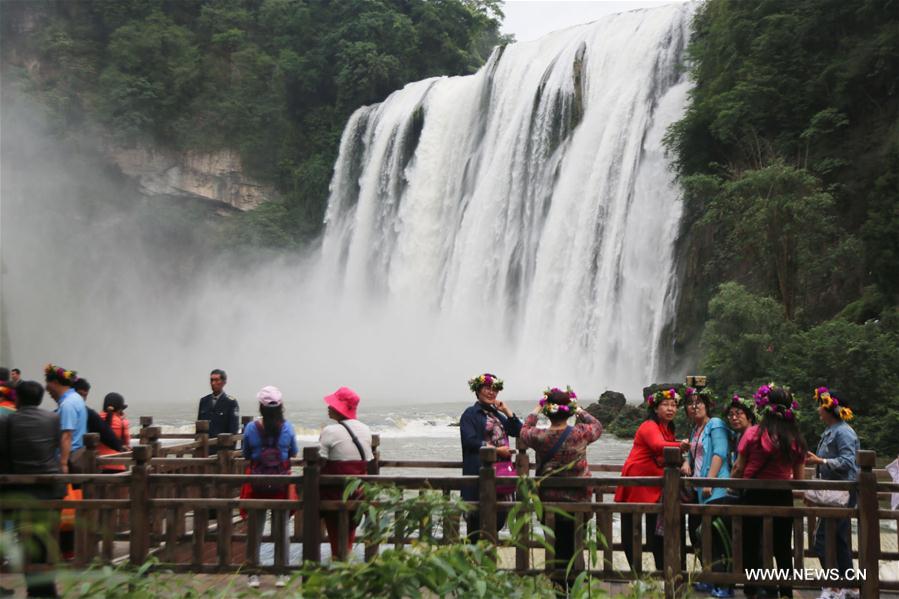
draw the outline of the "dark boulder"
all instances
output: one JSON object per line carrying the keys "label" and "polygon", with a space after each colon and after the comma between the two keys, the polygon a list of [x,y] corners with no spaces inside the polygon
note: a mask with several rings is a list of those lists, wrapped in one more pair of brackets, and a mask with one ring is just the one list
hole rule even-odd
{"label": "dark boulder", "polygon": [[606,390],[600,397],[598,401],[585,408],[587,412],[599,420],[604,426],[608,426],[618,415],[627,402],[626,398],[623,393]]}
{"label": "dark boulder", "polygon": [[608,432],[618,437],[630,439],[634,437],[637,429],[646,418],[646,411],[640,406],[631,404],[627,404],[621,408],[616,418],[611,422],[607,428]]}

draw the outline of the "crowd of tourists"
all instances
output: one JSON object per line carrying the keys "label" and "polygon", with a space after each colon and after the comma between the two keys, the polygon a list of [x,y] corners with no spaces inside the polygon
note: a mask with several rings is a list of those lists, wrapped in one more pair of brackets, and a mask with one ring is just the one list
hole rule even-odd
{"label": "crowd of tourists", "polygon": [[[75,372],[49,363],[44,369],[44,384],[21,379],[21,370],[0,368],[0,474],[80,474],[86,471],[85,433],[98,433],[100,439],[97,454],[101,456],[129,451],[131,446],[130,425],[125,413],[127,406],[121,393],[111,392],[104,397],[101,415],[87,405],[91,384]],[[282,392],[276,386],[264,386],[256,395],[260,417],[244,427],[241,451],[247,461],[246,474],[282,475],[291,473],[290,459],[299,453],[295,430],[285,417]],[[373,456],[371,430],[356,418],[360,398],[352,389],[342,387],[324,398],[331,424],[324,427],[320,434],[319,449],[323,460],[322,474],[364,475]],[[197,419],[209,421],[209,437],[240,432],[239,401],[224,391],[228,374],[219,368],[210,372],[210,393],[199,400]],[[57,530],[61,558],[74,559],[74,527],[56,512],[32,512],[29,522],[32,527]],[[6,486],[2,493],[7,497],[43,499],[81,499],[79,484]],[[295,485],[254,481],[241,486],[241,498],[260,499],[297,499]],[[28,597],[57,597],[53,571],[28,571],[25,576]],[[34,564],[46,563],[54,540],[45,534],[30,535],[29,561]],[[336,514],[326,514],[323,519],[334,555],[338,552],[338,522]],[[288,519],[272,509],[270,522],[287,534]],[[260,538],[267,522],[266,513],[249,520]],[[54,411],[40,409],[45,390],[57,404]],[[100,473],[116,473],[126,470],[124,465],[103,464]],[[322,499],[340,499],[340,489],[323,489]],[[259,577],[253,573],[248,580],[249,587],[260,587]],[[287,579],[281,575],[276,582],[277,587],[284,587]],[[355,533],[351,530],[345,549],[352,545]],[[0,520],[12,522],[8,512]]]}
{"label": "crowd of tourists", "polygon": [[[788,388],[773,384],[760,386],[751,398],[737,393],[721,405],[710,390],[690,387],[657,389],[645,398],[646,418],[635,433],[633,445],[620,474],[625,477],[662,476],[664,450],[670,446],[681,451],[683,476],[716,479],[801,480],[807,463],[815,466],[818,479],[851,481],[857,479],[859,439],[849,424],[854,415],[848,398],[839,391],[822,387],[815,391],[819,417],[825,427],[816,451],[809,451],[796,423],[798,404]],[[115,392],[106,393],[100,413],[87,406],[91,385],[73,371],[49,363],[44,370],[44,384],[22,379],[20,370],[0,368],[0,474],[37,474],[80,473],[85,471],[84,434],[95,431],[100,437],[99,455],[128,451],[131,441],[124,396]],[[573,389],[547,388],[523,423],[499,397],[504,382],[493,373],[484,373],[467,382],[477,399],[459,418],[464,474],[479,475],[482,447],[495,447],[498,502],[515,500],[517,475],[510,437],[520,438],[520,446],[535,451],[537,480],[549,477],[590,477],[586,448],[601,437],[603,424],[579,405]],[[294,426],[285,418],[283,393],[275,386],[264,386],[256,395],[259,417],[244,428],[241,448],[249,475],[289,474],[298,449]],[[351,388],[343,387],[323,398],[332,423],[324,427],[318,440],[323,474],[364,475],[373,456],[371,429],[356,418],[360,397]],[[224,391],[228,374],[219,368],[210,372],[210,393],[199,400],[198,420],[208,420],[210,436],[240,433],[239,402]],[[682,503],[793,506],[792,491],[757,487],[739,493],[725,485],[683,490]],[[701,562],[715,572],[729,572],[730,518],[715,517],[710,555],[702,555],[702,516],[690,515],[683,527],[682,554],[686,560],[686,536]],[[826,569],[836,568],[844,573],[852,567],[850,518],[820,519],[813,549]],[[635,567],[635,526],[644,532],[657,569],[662,570],[664,528],[657,513],[621,513],[621,540],[630,567]],[[780,569],[792,569],[793,517],[774,516],[771,551]],[[553,538],[555,566],[564,570],[575,554],[576,532],[573,519],[556,517]],[[762,567],[762,517],[748,516],[743,519],[743,558],[746,569]],[[295,486],[269,481],[244,483],[240,498],[281,499],[297,498]],[[37,499],[78,498],[78,485],[47,484],[4,489]],[[623,503],[660,503],[662,496],[661,486],[618,486],[613,500]],[[592,488],[581,486],[541,488],[541,500],[553,502],[591,501]],[[25,575],[29,596],[57,596],[51,571]],[[354,542],[353,526],[340,548],[337,514],[326,514],[323,519],[334,555],[348,551]],[[273,511],[269,520],[264,511],[249,520],[258,539],[270,519],[272,530],[287,534],[288,516]],[[855,493],[808,494],[808,503],[855,506]],[[475,543],[481,536],[481,513],[477,508],[466,515],[468,539]],[[39,564],[48,558],[48,538],[35,537],[30,562]],[[734,588],[696,583],[695,591],[717,597],[733,597]],[[690,431],[679,439],[673,423],[680,408],[685,409]],[[72,533],[63,526],[59,544],[65,558],[73,555]],[[825,588],[821,599],[852,598],[853,590]],[[462,488],[462,498],[474,502],[480,497],[477,484]],[[55,411],[39,409],[45,390],[57,404]],[[835,563],[831,563],[824,545],[827,538],[836,538]],[[325,488],[321,499],[341,499],[341,489]],[[747,584],[743,589],[747,597],[763,596],[763,590]],[[792,597],[792,588],[783,585],[772,590],[777,596]],[[125,465],[104,465],[103,473],[123,472]],[[505,511],[496,513],[497,530],[505,525]],[[249,575],[249,586],[259,587],[259,576]],[[284,586],[286,580],[279,576],[276,586]],[[549,425],[539,425],[542,415]]]}
{"label": "crowd of tourists", "polygon": [[[752,397],[735,394],[721,406],[710,390],[690,387],[658,389],[645,398],[646,420],[637,428],[631,450],[620,472],[624,477],[654,477],[663,475],[664,449],[674,447],[683,453],[682,475],[697,478],[784,480],[803,478],[806,464],[815,465],[817,479],[851,481],[857,479],[859,440],[849,423],[854,416],[848,397],[837,390],[820,387],[814,392],[818,415],[825,428],[815,452],[809,451],[796,422],[799,406],[789,388],[773,384],[760,386]],[[464,474],[477,474],[480,468],[479,450],[483,446],[496,447],[496,476],[507,476],[514,455],[508,437],[519,437],[525,447],[535,450],[538,476],[589,477],[586,447],[601,437],[602,424],[578,405],[573,390],[548,389],[524,423],[496,396],[503,388],[503,381],[489,372],[468,381],[478,401],[464,412],[460,421]],[[838,569],[843,577],[852,567],[850,518],[820,518],[813,549],[825,570]],[[793,506],[791,490],[758,488],[739,492],[725,486],[685,488],[680,499],[684,503]],[[730,518],[714,518],[710,555],[701,555],[702,516],[690,515],[682,529],[682,569],[686,568],[686,536],[698,558],[714,572],[729,572]],[[621,539],[629,566],[634,569],[634,526],[642,526],[657,570],[663,570],[663,526],[657,513],[621,513]],[[772,551],[778,568],[792,570],[793,517],[773,517]],[[743,558],[745,569],[762,567],[762,516],[743,518]],[[574,526],[572,519],[556,518],[555,559],[564,568],[575,552]],[[614,501],[624,503],[661,503],[662,489],[658,486],[617,486]],[[813,491],[806,494],[806,504],[855,507],[855,493]],[[589,488],[551,488],[540,491],[541,499],[554,502],[576,502],[589,500]],[[748,584],[743,589],[747,597],[773,596],[792,597],[792,589],[787,584],[766,590]],[[695,583],[694,591],[716,597],[734,597],[734,587]],[[823,588],[820,599],[850,599],[859,595],[854,589]],[[684,408],[690,428],[685,438],[678,438],[673,423],[680,408]],[[469,538],[478,539],[479,515],[475,512],[468,517]],[[825,549],[826,538],[836,538],[836,562],[832,564]],[[513,500],[514,488],[500,495],[498,483],[498,500]],[[466,499],[477,499],[476,487],[462,493]],[[536,427],[541,414],[549,420],[548,428]],[[497,528],[502,528],[505,520],[497,513]]]}

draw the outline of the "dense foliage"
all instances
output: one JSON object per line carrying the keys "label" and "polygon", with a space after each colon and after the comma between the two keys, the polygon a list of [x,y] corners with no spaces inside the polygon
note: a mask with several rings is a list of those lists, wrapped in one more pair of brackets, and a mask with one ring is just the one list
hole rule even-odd
{"label": "dense foliage", "polygon": [[[858,406],[856,424],[864,447],[895,455],[899,444],[888,432],[899,430],[899,330],[896,306],[899,287],[899,4],[878,0],[845,3],[833,0],[708,0],[699,9],[689,50],[691,74],[696,83],[686,116],[669,131],[668,139],[685,192],[686,210],[684,255],[700,257],[684,281],[683,337],[705,323],[700,345],[701,361],[716,388],[730,392],[773,379],[794,387],[810,409],[812,388],[821,384],[839,388]],[[803,423],[813,444],[820,427],[809,408]]]}
{"label": "dense foliage", "polygon": [[[230,239],[244,239],[257,245],[286,246],[318,233],[341,132],[350,114],[358,107],[379,101],[408,82],[438,75],[466,74],[476,70],[499,41],[500,0],[144,0],[54,0],[42,3],[4,2],[4,60],[35,56],[41,68],[31,71],[39,93],[52,107],[60,129],[67,132],[80,125],[96,123],[125,142],[143,141],[175,149],[237,149],[249,174],[276,187],[282,199],[236,219]],[[16,26],[33,18],[45,19],[34,36],[16,36]]]}

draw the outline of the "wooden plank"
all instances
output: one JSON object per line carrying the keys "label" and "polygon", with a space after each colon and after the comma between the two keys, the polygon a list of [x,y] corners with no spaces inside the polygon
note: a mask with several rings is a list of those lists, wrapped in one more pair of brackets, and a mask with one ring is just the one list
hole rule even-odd
{"label": "wooden plank", "polygon": [[584,513],[576,513],[574,516],[574,567],[577,571],[583,571],[585,568],[584,560],[585,534],[586,534],[585,517]]}
{"label": "wooden plank", "polygon": [[245,560],[248,565],[256,567],[259,563],[259,558],[261,542],[261,527],[259,527],[259,519],[265,517],[265,510],[251,509],[247,513],[248,517],[247,534],[247,538],[245,552]]}
{"label": "wooden plank", "polygon": [[604,576],[613,570],[613,541],[612,514],[608,512],[602,512],[597,514],[597,523],[599,532],[602,536],[603,552],[603,558],[602,572]]}
{"label": "wooden plank", "polygon": [[481,538],[495,544],[497,539],[497,509],[496,478],[493,465],[496,461],[496,447],[481,447],[479,453],[481,464],[479,475],[479,502]]}
{"label": "wooden plank", "polygon": [[[665,534],[663,538],[664,572],[665,582],[664,589],[666,599],[672,599],[680,594],[679,590],[683,583],[683,578],[681,574],[681,531],[683,524],[683,519],[680,508],[681,473],[680,469],[682,458],[679,448],[673,447],[666,447],[663,452],[664,466],[664,484],[662,492],[663,522]],[[647,537],[654,532],[647,531]]]}
{"label": "wooden plank", "polygon": [[348,510],[342,509],[337,512],[338,520],[337,547],[336,558],[341,561],[346,561],[348,549],[349,527],[349,519]]}
{"label": "wooden plank", "polygon": [[317,447],[308,447],[303,450],[304,461],[303,478],[303,561],[320,562],[321,529],[319,480],[320,476],[319,455]]}
{"label": "wooden plank", "polygon": [[732,533],[731,540],[732,561],[733,563],[732,572],[742,574],[744,569],[743,560],[743,536],[742,532],[743,528],[743,516],[734,516],[731,520]]}
{"label": "wooden plank", "polygon": [[289,515],[289,512],[285,510],[272,510],[272,534],[274,545],[274,565],[284,567],[288,565],[289,557],[289,537],[286,533]]}
{"label": "wooden plank", "polygon": [[804,518],[795,518],[793,521],[793,544],[794,554],[793,558],[794,562],[794,568],[799,569],[803,569],[804,567],[803,528]]}
{"label": "wooden plank", "polygon": [[773,555],[772,551],[773,547],[773,519],[770,515],[763,517],[762,544],[762,567],[769,569],[773,568]]}
{"label": "wooden plank", "polygon": [[706,514],[702,516],[701,549],[701,556],[702,570],[705,572],[711,570],[711,563],[717,556],[712,557],[712,536],[717,533],[712,526],[712,517]]}
{"label": "wooden plank", "polygon": [[[637,575],[642,575],[643,571],[642,559],[643,543],[643,532],[644,518],[642,514],[633,514],[632,547],[633,560],[632,569]],[[647,536],[654,533],[654,531],[647,531]],[[661,515],[656,516],[661,518]]]}
{"label": "wooden plank", "polygon": [[[555,568],[555,555],[554,538],[550,538],[546,537],[547,546],[545,553],[545,570],[548,576],[552,573]],[[556,524],[556,514],[552,512],[544,512],[544,519],[546,528],[553,531],[553,536],[555,536]]]}

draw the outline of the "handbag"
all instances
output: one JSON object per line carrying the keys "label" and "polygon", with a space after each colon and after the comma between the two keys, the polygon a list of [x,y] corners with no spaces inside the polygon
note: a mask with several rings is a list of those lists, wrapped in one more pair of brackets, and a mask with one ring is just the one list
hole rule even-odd
{"label": "handbag", "polygon": [[[493,465],[496,477],[506,479],[512,478],[517,479],[517,471],[512,461],[503,461],[501,462],[494,462]],[[513,494],[517,488],[517,480],[513,480],[503,483],[497,483],[496,491],[498,495],[504,495]]]}
{"label": "handbag", "polygon": [[846,507],[849,503],[849,491],[845,490],[817,489],[814,489],[805,491],[805,498],[808,502],[823,506],[836,507]]}
{"label": "handbag", "polygon": [[[60,531],[65,532],[74,530],[75,526],[76,512],[75,508],[64,508],[61,510],[60,521]],[[67,501],[81,501],[83,498],[83,493],[82,489],[74,489],[71,484],[66,484],[66,494],[63,499]]]}

